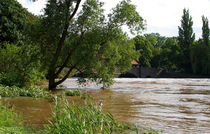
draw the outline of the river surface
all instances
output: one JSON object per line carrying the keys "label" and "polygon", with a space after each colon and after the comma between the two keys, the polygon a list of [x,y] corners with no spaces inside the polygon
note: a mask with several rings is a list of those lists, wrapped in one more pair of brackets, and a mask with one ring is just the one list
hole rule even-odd
{"label": "river surface", "polygon": [[[210,134],[210,79],[115,79],[116,83],[108,90],[98,90],[99,86],[92,84],[80,88],[92,90],[91,93],[96,97],[104,102],[104,110],[109,112],[113,114],[118,120],[130,122],[135,123],[136,125],[149,127],[160,130],[163,130],[163,133],[176,134]],[[74,88],[79,87],[74,80],[69,80],[64,83],[64,85],[69,88]]]}
{"label": "river surface", "polygon": [[[158,130],[162,130],[162,133],[169,134],[210,134],[210,79],[138,79],[128,79],[115,79],[115,83],[110,89],[106,90],[101,90],[99,85],[94,84],[90,83],[83,87],[78,85],[75,79],[69,79],[62,84],[69,89],[73,89],[78,88],[83,89],[87,92],[92,95],[96,103],[102,100],[103,104],[103,109],[105,112],[109,112],[113,114],[116,119],[122,121],[130,122],[142,127],[152,128]],[[45,100],[40,99],[24,98],[26,99],[19,98],[15,98],[11,99],[7,98],[5,102],[13,106],[16,111],[22,114],[26,121],[31,124],[43,125],[50,119],[52,108],[52,104]]]}

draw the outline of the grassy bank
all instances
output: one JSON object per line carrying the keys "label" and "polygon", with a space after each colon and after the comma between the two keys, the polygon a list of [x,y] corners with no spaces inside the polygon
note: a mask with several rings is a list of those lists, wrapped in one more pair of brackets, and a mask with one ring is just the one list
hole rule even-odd
{"label": "grassy bank", "polygon": [[114,132],[116,133],[114,134],[121,133],[125,130],[135,130],[136,128],[130,125],[125,124],[117,122],[112,116],[111,114],[106,114],[102,112],[101,112],[100,108],[91,104],[79,106],[77,105],[68,104],[67,100],[64,99],[66,98],[57,98],[55,101],[55,107],[51,122],[45,127],[45,129],[37,131],[33,131],[24,126],[20,117],[15,113],[11,110],[5,107],[0,104],[0,134],[110,134]]}
{"label": "grassy bank", "polygon": [[60,99],[60,98],[55,101],[55,110],[52,119],[52,121],[48,127],[46,131],[47,134],[60,134],[58,133],[65,134],[106,134],[117,133],[121,133],[125,130],[135,130],[138,128],[133,127],[133,126],[117,122],[113,117],[111,114],[109,114],[101,112],[100,107],[90,104],[85,105],[81,106],[75,105],[69,105],[67,100],[63,99]]}
{"label": "grassy bank", "polygon": [[8,109],[0,104],[0,134],[30,134],[34,133],[25,127],[24,126],[20,117],[15,113],[11,110]]}

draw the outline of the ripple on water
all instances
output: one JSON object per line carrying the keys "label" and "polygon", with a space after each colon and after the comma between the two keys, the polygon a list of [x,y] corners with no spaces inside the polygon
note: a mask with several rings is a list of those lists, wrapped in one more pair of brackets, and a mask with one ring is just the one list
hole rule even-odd
{"label": "ripple on water", "polygon": [[[165,133],[177,134],[188,133],[210,133],[210,119],[209,115],[210,101],[210,79],[154,79],[148,78],[150,79],[115,79],[116,83],[111,88],[114,92],[114,94],[122,94],[129,96],[128,98],[124,99],[112,95],[112,99],[107,102],[108,107],[105,107],[106,110],[115,113],[116,117],[122,120],[125,120],[141,125],[145,125],[150,126],[154,128],[160,128],[165,131]],[[126,115],[124,119],[122,115]],[[112,101],[112,103],[108,102]]]}

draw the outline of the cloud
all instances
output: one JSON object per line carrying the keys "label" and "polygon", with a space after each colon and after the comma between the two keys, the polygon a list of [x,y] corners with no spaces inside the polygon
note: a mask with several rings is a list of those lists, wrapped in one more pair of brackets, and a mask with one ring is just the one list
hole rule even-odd
{"label": "cloud", "polygon": [[20,2],[23,6],[23,7],[27,8],[29,12],[31,12],[36,15],[39,15],[43,13],[42,10],[45,6],[47,1],[45,0],[37,0],[36,2],[32,2],[29,0],[18,0],[18,2]]}
{"label": "cloud", "polygon": [[[145,19],[146,19],[147,25],[147,31],[144,32],[146,33],[153,32],[157,32],[164,36],[177,36],[178,34],[178,26],[180,26],[181,22],[180,22],[182,14],[183,14],[183,9],[186,8],[190,10],[190,15],[192,16],[194,24],[194,31],[196,34],[197,39],[201,34],[201,30],[202,24],[201,16],[204,15],[209,18],[210,18],[210,10],[209,6],[210,4],[210,0],[157,0],[132,0],[133,4],[137,5],[137,9],[141,16]],[[46,4],[46,0],[38,0],[38,1],[34,3],[28,2],[30,0],[18,0],[22,5],[35,14],[41,14],[41,9],[44,8],[45,4]],[[106,12],[108,12],[121,0],[100,0],[104,2],[105,2],[105,6]]]}
{"label": "cloud", "polygon": [[183,13],[183,9],[185,8],[189,9],[191,15],[193,19],[194,24],[193,27],[197,38],[200,37],[201,33],[202,22],[201,17],[202,15],[206,15],[209,19],[210,7],[209,9],[210,1],[208,0],[204,0],[200,1],[196,0],[133,0],[133,3],[138,5],[137,8],[139,12],[147,21],[147,27],[148,31],[145,32],[158,32],[162,35],[167,36],[177,36],[178,34],[178,28],[181,24],[180,20]]}

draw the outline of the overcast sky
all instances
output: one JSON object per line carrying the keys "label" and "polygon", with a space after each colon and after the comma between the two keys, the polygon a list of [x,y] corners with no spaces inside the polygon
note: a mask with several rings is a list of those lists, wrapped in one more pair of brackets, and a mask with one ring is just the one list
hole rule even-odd
{"label": "overcast sky", "polygon": [[[178,27],[180,24],[181,17],[183,13],[183,9],[186,8],[190,10],[190,15],[192,16],[194,24],[193,27],[196,34],[196,38],[199,38],[201,35],[202,21],[201,16],[204,15],[210,19],[210,0],[132,0],[133,4],[137,5],[137,9],[140,15],[146,20],[147,28],[144,33],[151,33],[151,32],[155,33],[155,32],[159,33],[164,36],[177,36],[178,34]],[[33,3],[28,0],[18,0],[21,4],[31,12],[37,15],[41,14],[41,10],[45,7],[46,1],[47,0],[37,0],[39,1]],[[117,4],[120,0],[100,0],[106,3],[105,4],[104,8],[108,11]]]}

